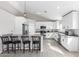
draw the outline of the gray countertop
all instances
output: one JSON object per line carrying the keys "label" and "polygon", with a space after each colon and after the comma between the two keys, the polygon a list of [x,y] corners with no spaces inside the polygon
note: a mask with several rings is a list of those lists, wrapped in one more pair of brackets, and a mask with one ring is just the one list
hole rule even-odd
{"label": "gray countertop", "polygon": [[60,35],[71,36],[75,37],[79,37],[78,35],[66,35],[65,33],[61,32],[59,32]]}

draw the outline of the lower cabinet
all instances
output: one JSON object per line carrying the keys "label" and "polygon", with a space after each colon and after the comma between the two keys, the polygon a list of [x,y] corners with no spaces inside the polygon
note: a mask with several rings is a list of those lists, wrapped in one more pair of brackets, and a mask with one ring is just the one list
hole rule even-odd
{"label": "lower cabinet", "polygon": [[63,47],[70,51],[79,51],[79,38],[74,36],[61,36],[61,41],[60,42]]}
{"label": "lower cabinet", "polygon": [[2,42],[0,37],[0,53],[2,53]]}

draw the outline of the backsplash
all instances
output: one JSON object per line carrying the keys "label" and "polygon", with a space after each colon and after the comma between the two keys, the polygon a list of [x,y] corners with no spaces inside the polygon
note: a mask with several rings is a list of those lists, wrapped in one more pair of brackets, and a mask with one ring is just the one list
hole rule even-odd
{"label": "backsplash", "polygon": [[74,29],[74,33],[79,36],[79,29]]}
{"label": "backsplash", "polygon": [[74,35],[72,36],[76,35],[79,36],[79,29],[68,29],[64,31],[68,31],[68,35]]}
{"label": "backsplash", "polygon": [[79,37],[79,29],[66,29],[63,31],[58,31],[64,33],[67,35],[74,35],[72,36],[78,35]]}

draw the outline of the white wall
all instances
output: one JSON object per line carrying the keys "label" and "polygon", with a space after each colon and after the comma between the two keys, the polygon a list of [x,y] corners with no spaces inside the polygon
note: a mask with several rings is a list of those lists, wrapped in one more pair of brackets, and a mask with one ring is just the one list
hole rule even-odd
{"label": "white wall", "polygon": [[15,30],[14,34],[22,34],[22,25],[23,23],[27,23],[26,19],[23,17],[16,17],[15,20],[15,27],[14,32]]}
{"label": "white wall", "polygon": [[30,33],[34,33],[35,32],[34,28],[35,30],[34,25],[35,24],[33,20],[24,18],[25,17],[21,17],[15,16],[7,12],[0,9],[0,35],[5,34],[11,33],[16,34],[22,34],[22,24],[25,23],[29,25],[29,27],[30,31],[29,29]]}
{"label": "white wall", "polygon": [[54,29],[60,29],[60,21],[60,20],[53,23],[54,27]]}
{"label": "white wall", "polygon": [[14,22],[15,16],[11,14],[10,14],[7,12],[0,9],[0,33],[1,35],[4,34],[10,33],[14,31]]}
{"label": "white wall", "polygon": [[31,34],[31,35],[35,33],[35,28],[36,30],[35,26],[36,22],[33,20],[29,19],[29,34]]}
{"label": "white wall", "polygon": [[22,34],[22,24],[27,24],[28,25],[29,33],[30,34],[36,33],[35,32],[35,26],[34,28],[35,24],[34,26],[35,22],[36,21],[22,17],[16,17],[15,22],[15,32],[13,33],[18,34]]}

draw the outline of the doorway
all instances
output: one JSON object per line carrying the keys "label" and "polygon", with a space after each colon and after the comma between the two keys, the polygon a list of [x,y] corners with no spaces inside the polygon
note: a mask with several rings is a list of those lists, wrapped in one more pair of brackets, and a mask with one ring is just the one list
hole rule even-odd
{"label": "doorway", "polygon": [[28,25],[26,24],[22,24],[22,33],[23,35],[27,35],[29,31],[28,29]]}

